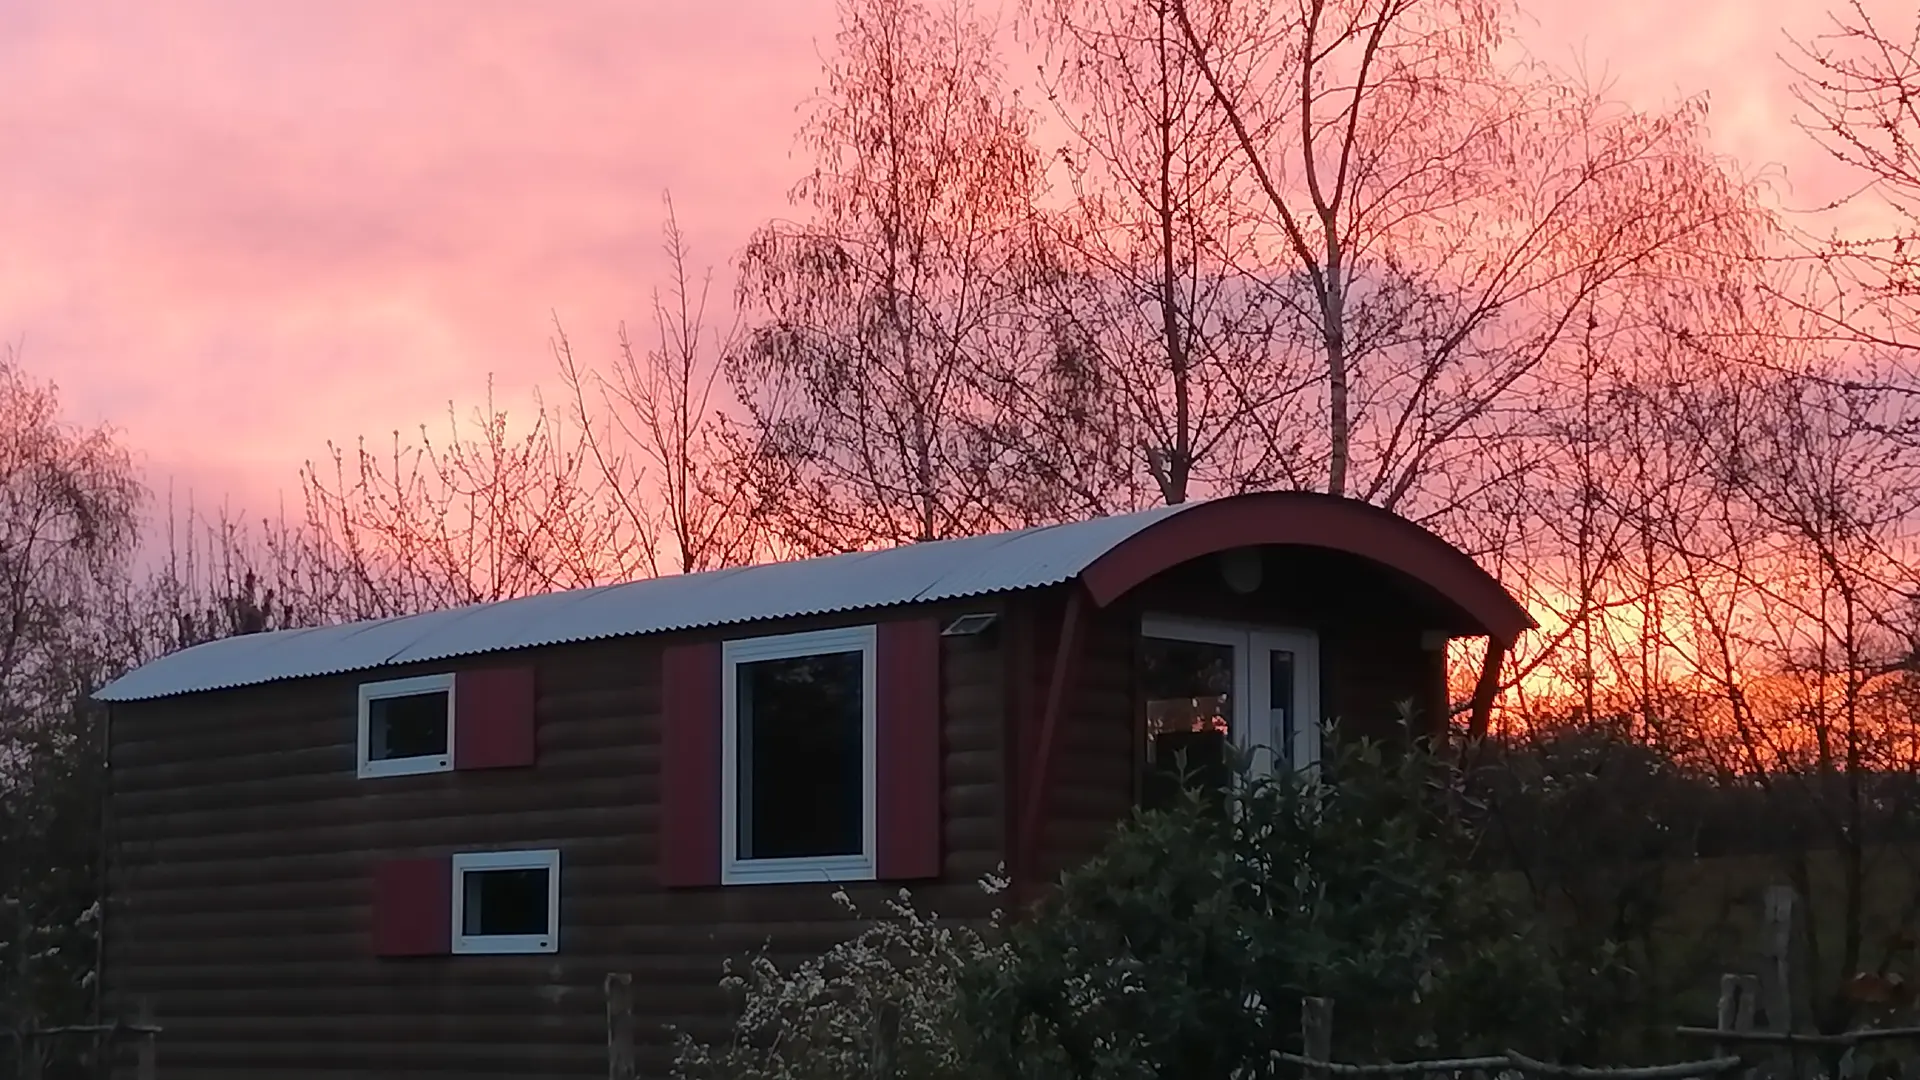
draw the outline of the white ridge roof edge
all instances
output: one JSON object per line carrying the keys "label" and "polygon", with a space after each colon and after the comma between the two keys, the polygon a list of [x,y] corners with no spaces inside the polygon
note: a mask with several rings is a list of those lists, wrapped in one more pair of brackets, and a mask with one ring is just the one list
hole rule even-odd
{"label": "white ridge roof edge", "polygon": [[1060,584],[1077,577],[1100,556],[1146,527],[1200,503],[1183,503],[1125,515],[863,552],[649,579],[335,626],[278,631],[220,639],[165,655],[121,676],[93,695],[100,701],[130,702],[521,649],[994,595]]}

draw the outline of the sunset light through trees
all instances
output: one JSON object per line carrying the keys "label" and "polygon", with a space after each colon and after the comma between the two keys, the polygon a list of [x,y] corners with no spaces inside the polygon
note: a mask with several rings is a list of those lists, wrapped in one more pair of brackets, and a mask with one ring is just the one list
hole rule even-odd
{"label": "sunset light through trees", "polygon": [[[1713,137],[1720,117],[1697,87],[1653,106],[1527,42],[1528,12],[1498,0],[1028,0],[1002,8],[959,0],[837,0],[806,99],[780,102],[787,202],[741,207],[738,235],[716,239],[709,196],[651,174],[631,175],[620,228],[645,239],[647,273],[609,282],[627,321],[582,320],[566,296],[535,291],[525,381],[469,362],[419,363],[381,330],[354,347],[448,405],[393,432],[352,404],[385,392],[296,371],[278,393],[174,417],[213,450],[234,429],[323,414],[333,438],[280,461],[234,445],[228,461],[289,492],[277,502],[145,469],[150,447],[71,408],[79,365],[27,324],[67,302],[0,284],[0,763],[31,762],[11,791],[0,853],[56,851],[93,826],[92,788],[70,794],[63,763],[100,738],[86,693],[134,663],[212,637],[405,614],[618,581],[1023,528],[1255,490],[1311,488],[1392,509],[1467,551],[1526,604],[1541,624],[1510,652],[1462,641],[1450,654],[1451,731],[1504,743],[1597,732],[1720,783],[1816,793],[1818,827],[1855,861],[1845,967],[1863,966],[1865,777],[1920,776],[1920,25],[1911,6],[1830,0],[1831,13],[1780,27],[1775,51],[1745,58],[1791,92],[1806,160],[1845,183],[1839,199],[1805,197],[1792,167],[1733,159]],[[490,216],[473,213],[435,256],[449,267],[488,247]],[[666,158],[724,154],[736,136],[718,130],[655,147]],[[647,109],[596,126],[599,143],[652,140]],[[129,305],[124,334],[159,338],[179,328]],[[130,385],[157,375],[137,348],[119,359]],[[502,143],[513,168],[572,168]],[[84,400],[113,404],[121,390],[95,371]],[[546,221],[534,195],[494,217]],[[24,276],[64,282],[67,267],[38,261]],[[379,245],[340,223],[331,242]]]}

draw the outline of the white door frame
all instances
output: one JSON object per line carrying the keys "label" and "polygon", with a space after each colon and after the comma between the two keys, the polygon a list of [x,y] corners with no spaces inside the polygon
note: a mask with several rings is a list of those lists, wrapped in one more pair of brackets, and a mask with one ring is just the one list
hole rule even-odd
{"label": "white door frame", "polygon": [[1251,678],[1251,669],[1275,651],[1291,653],[1293,660],[1293,701],[1285,704],[1292,727],[1292,743],[1288,750],[1288,761],[1295,770],[1316,768],[1320,762],[1321,744],[1320,678],[1318,636],[1310,631],[1295,629],[1269,629],[1250,632],[1251,654],[1248,663],[1251,686],[1248,700],[1251,716],[1268,718],[1258,726],[1265,727],[1268,745],[1278,745],[1272,723],[1271,678]]}
{"label": "white door frame", "polygon": [[1229,646],[1233,649],[1232,724],[1234,745],[1242,752],[1265,749],[1267,753],[1254,753],[1253,764],[1256,773],[1271,773],[1274,764],[1272,718],[1271,679],[1253,676],[1257,665],[1265,673],[1271,651],[1290,652],[1294,658],[1293,745],[1288,748],[1290,762],[1295,769],[1311,769],[1320,762],[1321,740],[1318,634],[1305,629],[1151,614],[1141,617],[1140,636]]}

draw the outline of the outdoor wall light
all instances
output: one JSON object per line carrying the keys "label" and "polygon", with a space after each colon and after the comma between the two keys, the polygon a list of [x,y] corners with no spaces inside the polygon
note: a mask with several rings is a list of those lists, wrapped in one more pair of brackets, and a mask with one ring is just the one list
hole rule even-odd
{"label": "outdoor wall light", "polygon": [[1227,587],[1236,594],[1249,595],[1258,590],[1263,580],[1263,560],[1261,550],[1256,547],[1239,547],[1219,553],[1217,565],[1222,578]]}
{"label": "outdoor wall light", "polygon": [[973,613],[958,617],[942,630],[942,636],[972,636],[982,633],[997,621],[997,613]]}

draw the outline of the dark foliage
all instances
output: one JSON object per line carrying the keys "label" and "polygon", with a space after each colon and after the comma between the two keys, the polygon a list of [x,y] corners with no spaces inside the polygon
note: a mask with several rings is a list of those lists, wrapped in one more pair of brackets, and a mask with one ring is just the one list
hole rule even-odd
{"label": "dark foliage", "polygon": [[1475,869],[1479,836],[1452,765],[1423,749],[1387,755],[1375,743],[1345,743],[1320,776],[1243,777],[1222,798],[1194,792],[1170,810],[1138,813],[1100,856],[1064,877],[1056,894],[1010,931],[1010,960],[968,983],[967,1013],[1000,1075],[1027,1077],[1173,1077],[1275,1074],[1274,1051],[1297,1051],[1301,998],[1322,995],[1336,999],[1335,1055],[1346,1060],[1376,1060],[1516,1046],[1555,1056],[1586,1023],[1551,948],[1491,875]]}

